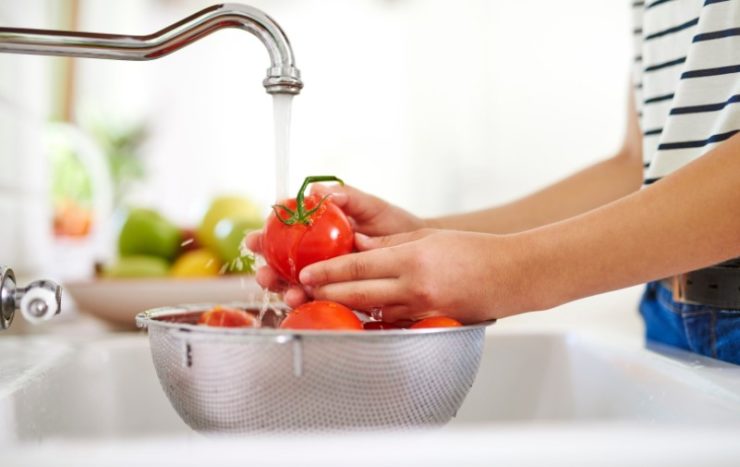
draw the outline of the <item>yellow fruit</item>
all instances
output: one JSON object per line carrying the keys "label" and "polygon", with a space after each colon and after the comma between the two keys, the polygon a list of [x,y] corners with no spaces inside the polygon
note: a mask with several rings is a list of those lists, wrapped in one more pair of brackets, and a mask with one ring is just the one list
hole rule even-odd
{"label": "yellow fruit", "polygon": [[198,239],[204,246],[217,249],[218,240],[216,233],[216,227],[219,222],[224,219],[229,218],[233,220],[247,220],[258,226],[262,224],[264,217],[259,206],[254,203],[245,197],[235,196],[221,196],[213,200],[196,232]]}
{"label": "yellow fruit", "polygon": [[210,277],[218,275],[222,266],[220,258],[214,253],[207,249],[199,249],[185,253],[176,260],[170,270],[170,275],[176,277]]}

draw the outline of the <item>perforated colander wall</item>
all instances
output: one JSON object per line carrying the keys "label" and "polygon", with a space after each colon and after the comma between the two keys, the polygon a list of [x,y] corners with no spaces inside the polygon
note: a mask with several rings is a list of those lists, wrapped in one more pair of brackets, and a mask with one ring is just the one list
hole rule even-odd
{"label": "perforated colander wall", "polygon": [[384,335],[380,332],[364,336],[300,335],[278,343],[274,336],[232,336],[201,334],[153,325],[149,329],[152,356],[161,384],[174,407],[187,424],[196,430],[226,432],[305,432],[336,429],[408,428],[446,423],[454,416],[472,385],[480,362],[485,331],[481,327],[429,334]]}

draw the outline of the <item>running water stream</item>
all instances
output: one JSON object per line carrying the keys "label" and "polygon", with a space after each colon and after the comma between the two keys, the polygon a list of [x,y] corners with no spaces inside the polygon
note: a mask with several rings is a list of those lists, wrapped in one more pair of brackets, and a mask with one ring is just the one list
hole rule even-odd
{"label": "running water stream", "polygon": [[[289,94],[273,94],[274,137],[275,165],[275,178],[276,182],[275,189],[275,198],[278,203],[288,198],[289,167],[290,168],[289,160],[291,112],[291,108],[293,95]],[[265,292],[259,314],[259,322],[261,323],[264,318],[266,312],[271,309],[271,293]],[[255,268],[264,264],[264,259],[260,257],[256,259]]]}
{"label": "running water stream", "polygon": [[276,201],[279,202],[288,198],[289,165],[289,148],[291,113],[291,106],[293,95],[289,94],[274,94],[274,117],[275,159]]}

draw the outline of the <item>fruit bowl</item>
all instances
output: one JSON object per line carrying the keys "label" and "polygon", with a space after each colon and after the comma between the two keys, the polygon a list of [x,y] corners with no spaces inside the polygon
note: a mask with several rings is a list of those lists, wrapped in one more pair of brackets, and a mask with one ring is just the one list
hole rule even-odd
{"label": "fruit bowl", "polygon": [[225,304],[232,302],[260,302],[265,293],[256,282],[253,275],[227,275],[207,278],[172,278],[112,279],[103,278],[68,282],[63,285],[64,290],[72,297],[79,311],[92,315],[118,327],[131,329],[135,328],[135,316],[144,310],[179,303],[191,303],[214,302]]}

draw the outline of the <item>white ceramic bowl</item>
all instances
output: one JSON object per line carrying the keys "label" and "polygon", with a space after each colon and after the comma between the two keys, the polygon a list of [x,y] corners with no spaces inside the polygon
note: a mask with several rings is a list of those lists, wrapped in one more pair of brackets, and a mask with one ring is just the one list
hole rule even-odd
{"label": "white ceramic bowl", "polygon": [[92,315],[118,326],[134,328],[136,314],[152,308],[171,305],[177,303],[209,303],[252,302],[261,300],[264,292],[255,281],[254,276],[242,275],[209,278],[178,279],[172,278],[120,279],[94,279],[86,281],[67,282],[63,285],[64,293],[68,293],[74,301],[78,310]]}

